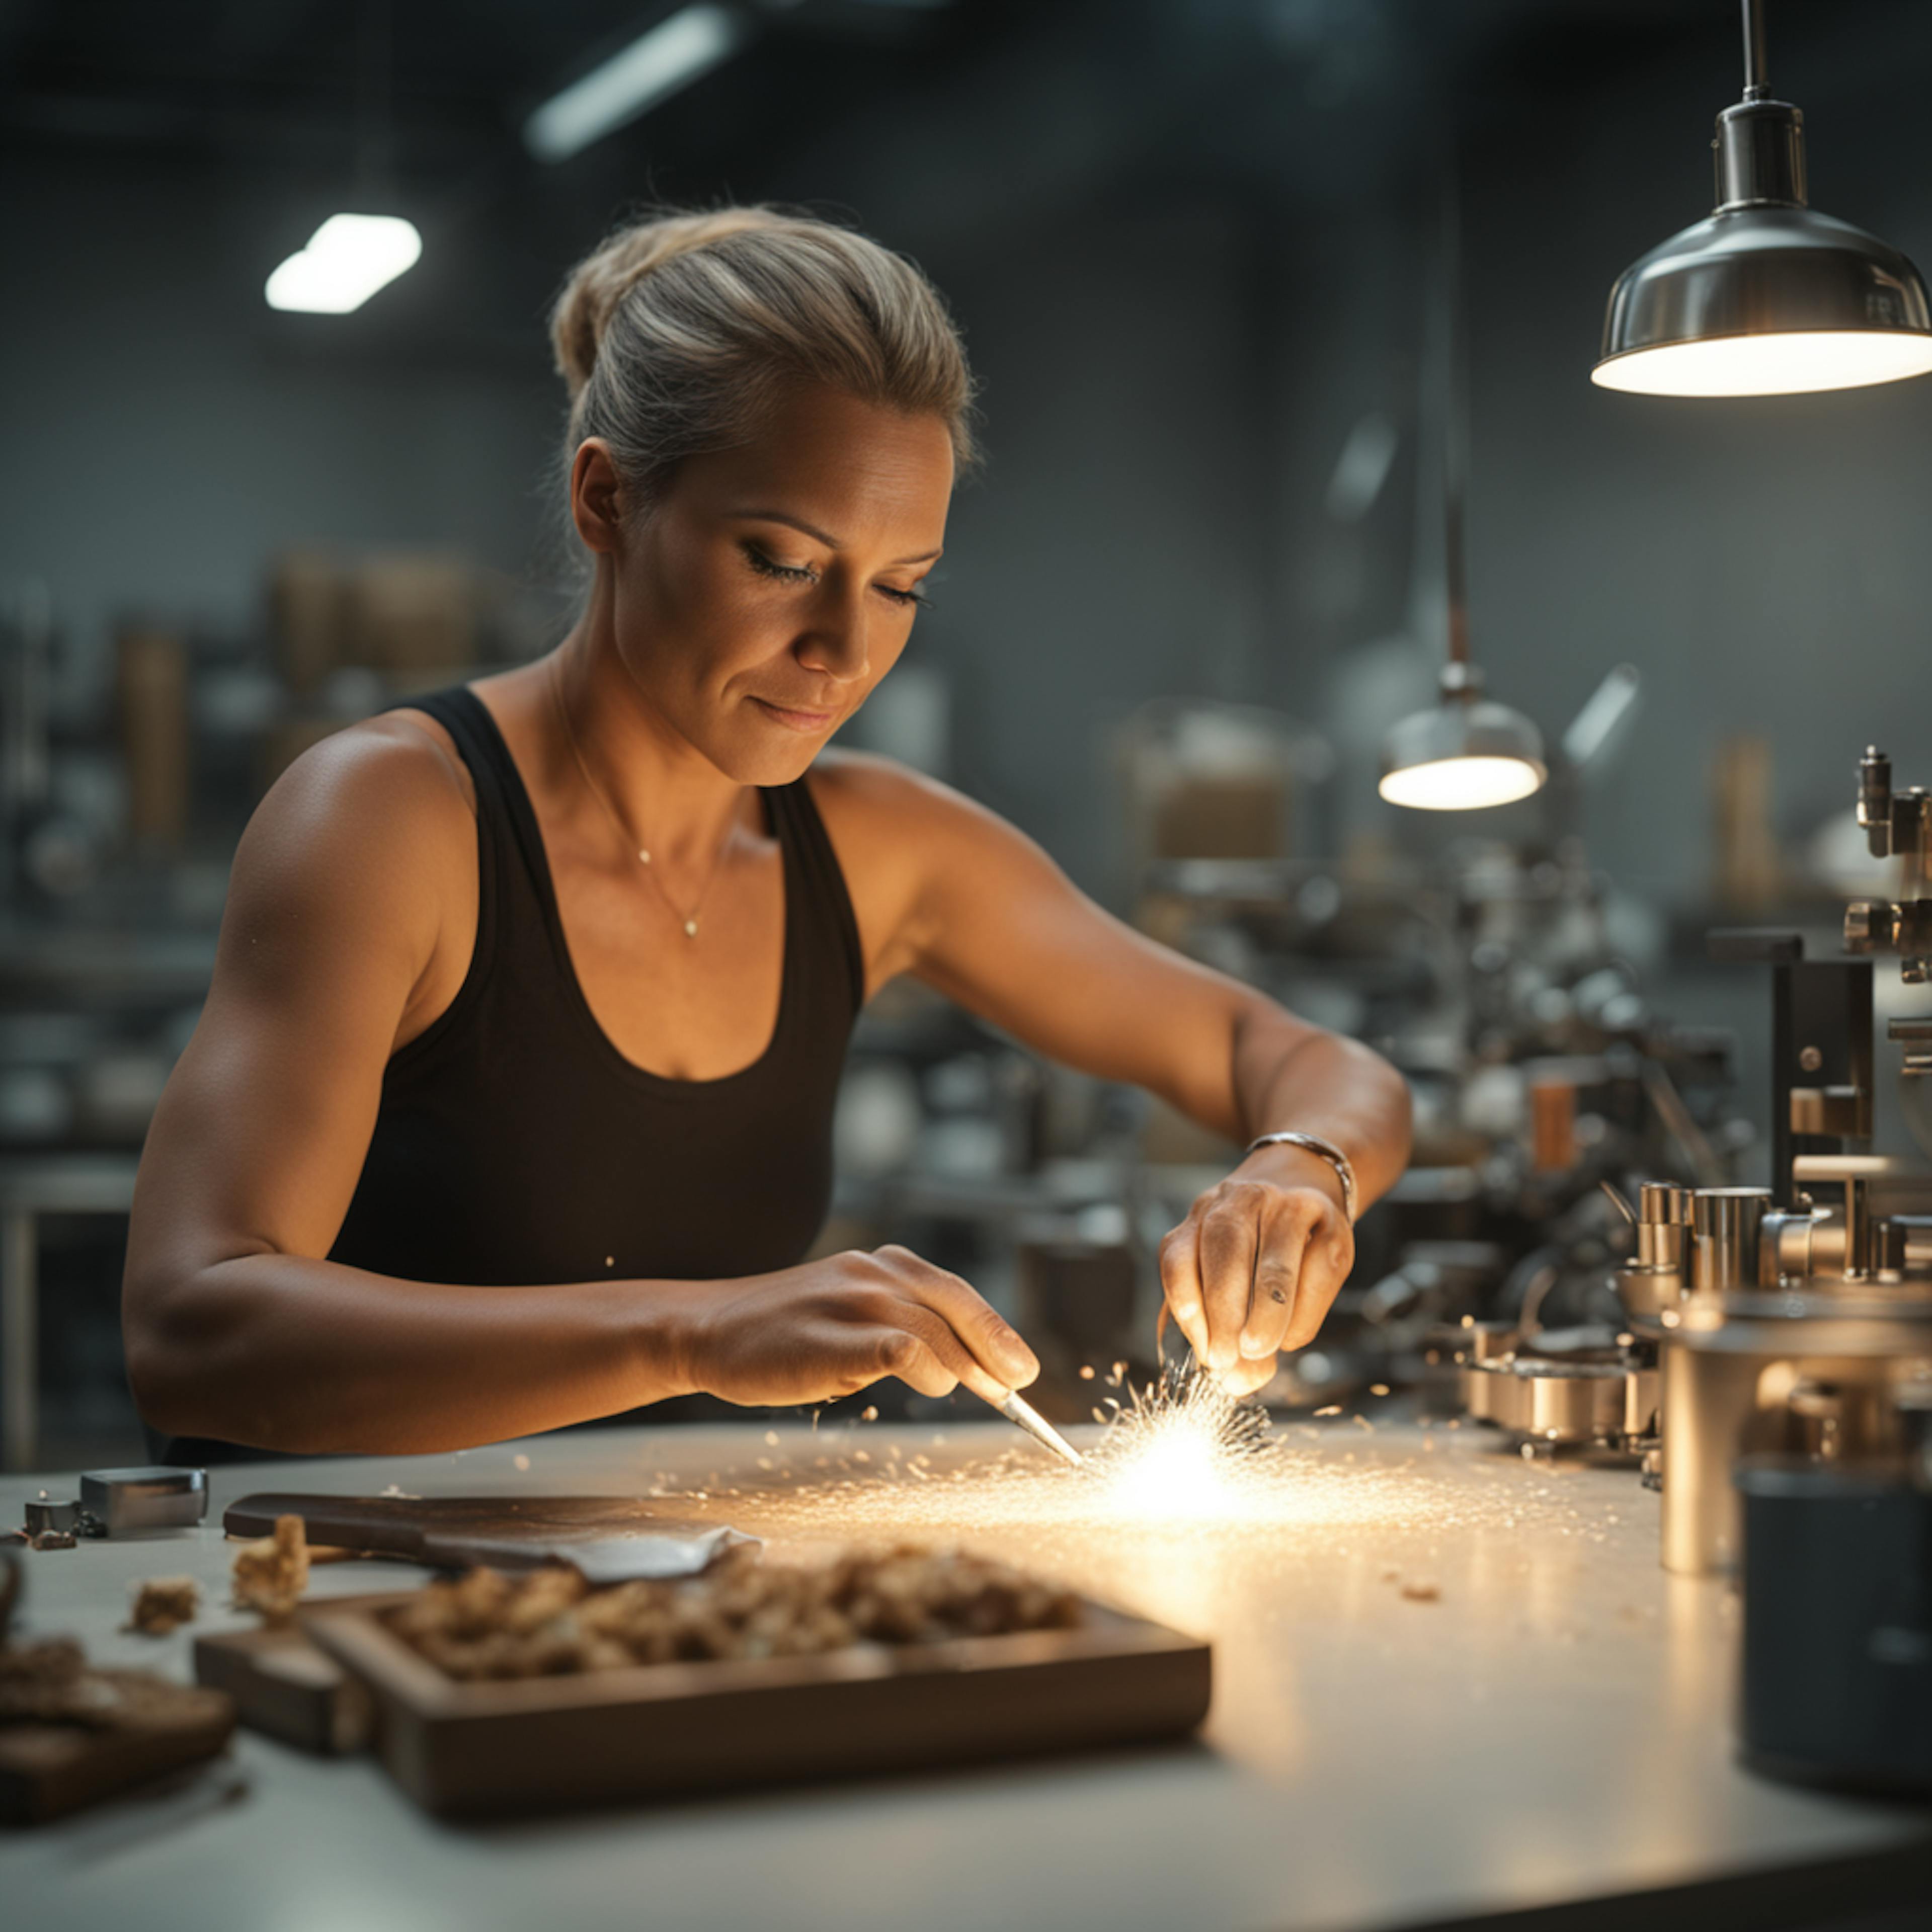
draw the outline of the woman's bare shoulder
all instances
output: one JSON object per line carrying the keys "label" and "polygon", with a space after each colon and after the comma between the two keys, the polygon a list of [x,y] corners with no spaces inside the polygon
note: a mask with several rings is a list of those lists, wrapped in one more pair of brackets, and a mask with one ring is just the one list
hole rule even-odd
{"label": "woman's bare shoulder", "polygon": [[400,885],[448,875],[451,860],[474,855],[475,790],[466,768],[442,727],[423,713],[390,712],[337,731],[304,752],[279,777],[257,808],[236,856],[238,877],[292,876],[337,863],[354,866],[371,886]]}
{"label": "woman's bare shoulder", "polygon": [[1039,850],[1030,839],[1001,815],[944,782],[890,759],[866,753],[828,749],[815,760],[808,775],[812,794],[850,874],[854,864],[907,883],[970,866],[976,876]]}
{"label": "woman's bare shoulder", "polygon": [[949,784],[886,757],[835,748],[822,752],[810,769],[808,779],[813,797],[836,838],[842,829],[867,839],[898,844],[947,827],[966,833],[975,827],[1003,826],[1004,821]]}

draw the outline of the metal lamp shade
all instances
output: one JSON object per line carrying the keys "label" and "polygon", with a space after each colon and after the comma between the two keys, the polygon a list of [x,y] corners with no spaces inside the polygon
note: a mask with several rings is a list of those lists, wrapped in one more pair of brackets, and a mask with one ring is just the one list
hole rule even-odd
{"label": "metal lamp shade", "polygon": [[1541,737],[1533,722],[1509,707],[1481,699],[1447,695],[1442,704],[1403,718],[1390,730],[1384,742],[1379,793],[1388,802],[1427,810],[1469,810],[1499,806],[1526,798],[1540,789],[1547,776]]}
{"label": "metal lamp shade", "polygon": [[1867,386],[1932,371],[1932,313],[1924,282],[1909,259],[1865,232],[1798,204],[1725,208],[1676,235],[1624,272],[1611,292],[1596,383],[1615,390],[1679,396],[1755,395]]}
{"label": "metal lamp shade", "polygon": [[1716,205],[1711,216],[1684,229],[1626,269],[1612,289],[1595,382],[1611,389],[1678,396],[1756,396],[1868,386],[1932,371],[1932,308],[1920,273],[1905,256],[1868,232],[1808,207],[1804,116],[1794,105],[1770,98],[1765,79],[1762,5],[1747,0],[1745,99],[1718,114],[1712,143]]}

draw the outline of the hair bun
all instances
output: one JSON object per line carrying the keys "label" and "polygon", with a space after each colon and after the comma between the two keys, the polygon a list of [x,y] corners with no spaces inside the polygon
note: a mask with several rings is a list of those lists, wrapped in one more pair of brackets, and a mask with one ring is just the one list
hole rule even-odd
{"label": "hair bun", "polygon": [[630,224],[613,233],[601,247],[578,264],[555,303],[550,320],[556,364],[574,403],[589,381],[610,321],[627,294],[644,278],[678,256],[748,230],[782,227],[787,218],[764,206],[752,206],[692,213],[670,214]]}

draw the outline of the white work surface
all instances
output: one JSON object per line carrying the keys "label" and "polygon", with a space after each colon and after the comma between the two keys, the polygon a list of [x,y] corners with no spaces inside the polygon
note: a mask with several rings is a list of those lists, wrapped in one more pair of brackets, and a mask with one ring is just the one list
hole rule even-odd
{"label": "white work surface", "polygon": [[[476,1932],[478,1928],[1366,1928],[1423,1925],[1885,1853],[1926,1831],[1924,1814],[1790,1789],[1748,1775],[1732,1760],[1736,1598],[1723,1583],[1670,1578],[1658,1566],[1656,1502],[1628,1472],[1557,1470],[1498,1454],[1472,1431],[1340,1420],[1285,1429],[1300,1454],[1282,1521],[1202,1528],[1172,1520],[1136,1528],[1080,1520],[1078,1489],[1041,1490],[1063,1516],[1023,1503],[1015,1522],[954,1470],[1000,1462],[989,1490],[1025,1497],[1010,1428],[998,1422],[808,1431],[746,1425],[580,1432],[449,1456],[218,1469],[208,1526],[188,1535],[26,1553],[25,1630],[79,1634],[95,1660],[190,1675],[192,1635],[230,1626],[220,1510],[251,1490],[565,1495],[706,1488],[704,1504],[666,1503],[671,1514],[712,1513],[767,1538],[780,1558],[842,1540],[918,1534],[1005,1555],[1215,1642],[1216,1699],[1204,1738],[1194,1745],[699,1800],[508,1825],[446,1826],[421,1815],[372,1761],[317,1760],[244,1731],[226,1764],[162,1799],[124,1800],[38,1830],[0,1834],[0,1916],[9,1927],[174,1932]],[[204,1582],[201,1621],[159,1641],[119,1633],[134,1580],[185,1571]],[[400,1587],[421,1572],[360,1562],[316,1569],[311,1597]],[[0,1480],[0,1522],[39,1490],[74,1494],[71,1477]],[[1053,1465],[1041,1483],[1080,1483]]]}

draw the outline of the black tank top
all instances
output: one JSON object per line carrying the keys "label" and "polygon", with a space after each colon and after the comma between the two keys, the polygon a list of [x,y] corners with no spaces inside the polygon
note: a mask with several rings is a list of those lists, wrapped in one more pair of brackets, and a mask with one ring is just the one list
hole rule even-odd
{"label": "black tank top", "polygon": [[[824,1222],[832,1188],[832,1112],[849,1036],[863,998],[864,970],[856,926],[840,866],[805,781],[760,790],[770,827],[782,848],[785,911],[782,991],[775,1031],[757,1060],[722,1078],[688,1082],[654,1075],[625,1059],[594,1018],[571,962],[544,849],[526,788],[492,716],[475,694],[460,686],[408,702],[446,728],[472,773],[476,797],[478,890],[475,947],[465,979],[447,1010],[387,1062],[377,1118],[358,1182],[328,1259],[403,1279],[480,1286],[560,1283],[602,1278],[712,1280],[776,1270],[800,1261]],[[263,1454],[203,1439],[176,1438],[162,1452],[169,1461],[218,1461]],[[654,1407],[651,1420],[736,1412],[701,1396]]]}
{"label": "black tank top", "polygon": [[478,871],[478,928],[467,976],[447,1010],[390,1059],[363,1172],[329,1259],[406,1279],[478,1285],[542,1284],[605,1278],[716,1279],[775,1270],[801,1260],[825,1219],[832,1186],[832,1111],[850,1034],[864,994],[860,943],[842,874],[805,780],[761,791],[770,825],[782,848],[785,914],[782,992],[775,1032],[757,1060],[722,1078],[688,1082],[653,1075],[624,1058],[593,1017],[571,962],[544,846],[526,788],[489,710],[461,687],[410,702],[446,728],[470,770],[476,790]]}

